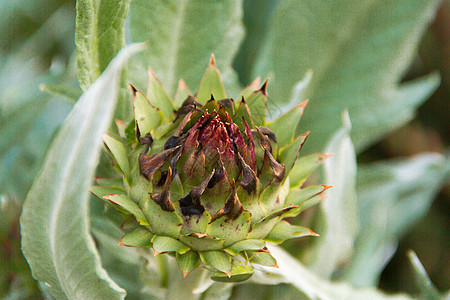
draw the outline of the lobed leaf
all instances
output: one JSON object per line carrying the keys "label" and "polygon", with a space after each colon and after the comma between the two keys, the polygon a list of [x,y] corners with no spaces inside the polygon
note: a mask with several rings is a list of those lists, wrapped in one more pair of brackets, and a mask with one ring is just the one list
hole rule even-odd
{"label": "lobed leaf", "polygon": [[310,106],[302,121],[302,127],[297,127],[297,134],[306,128],[314,133],[306,148],[309,153],[322,150],[323,141],[328,139],[340,123],[339,114],[343,109],[348,108],[354,125],[352,136],[357,153],[411,119],[416,108],[435,90],[439,83],[439,76],[434,74],[406,84],[400,84],[401,78],[413,56],[420,38],[427,26],[433,20],[440,0],[401,0],[397,1],[369,0],[356,1],[348,0],[337,1],[331,0],[322,1],[308,0],[304,1],[288,0],[279,2],[271,21],[268,36],[258,56],[253,76],[265,76],[272,73],[269,94],[275,100],[269,103],[270,110],[292,106],[291,93],[296,83],[302,79],[310,69],[314,72],[303,96],[310,100]]}

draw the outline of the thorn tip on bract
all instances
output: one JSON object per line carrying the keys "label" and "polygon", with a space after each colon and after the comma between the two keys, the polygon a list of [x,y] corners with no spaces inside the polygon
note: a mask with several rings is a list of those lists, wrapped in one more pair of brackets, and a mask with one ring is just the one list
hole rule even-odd
{"label": "thorn tip on bract", "polygon": [[305,108],[306,106],[309,102],[309,100],[307,99],[303,101],[300,105],[300,107]]}
{"label": "thorn tip on bract", "polygon": [[251,87],[249,86],[253,86],[257,87],[260,86],[261,78],[259,76],[248,86]]}
{"label": "thorn tip on bract", "polygon": [[209,66],[216,66],[216,62],[214,54],[211,54],[210,63],[209,61]]}
{"label": "thorn tip on bract", "polygon": [[129,86],[134,96],[136,94],[137,90],[130,82],[129,85]]}
{"label": "thorn tip on bract", "polygon": [[267,95],[267,87],[269,79],[266,79],[262,86],[261,85],[260,91],[264,94],[262,95]]}
{"label": "thorn tip on bract", "polygon": [[155,75],[152,69],[151,69],[149,66],[148,71],[149,78],[155,77]]}
{"label": "thorn tip on bract", "polygon": [[182,79],[180,79],[178,83],[178,88],[181,89],[188,89],[188,87],[184,80]]}

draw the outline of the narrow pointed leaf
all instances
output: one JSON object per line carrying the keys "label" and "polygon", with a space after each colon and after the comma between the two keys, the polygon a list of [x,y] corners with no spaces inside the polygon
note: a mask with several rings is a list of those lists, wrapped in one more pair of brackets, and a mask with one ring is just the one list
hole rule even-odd
{"label": "narrow pointed leaf", "polygon": [[185,253],[184,254],[176,253],[176,257],[178,264],[178,265],[184,276],[185,276],[196,268],[200,263],[200,258],[199,256],[196,252],[190,251]]}
{"label": "narrow pointed leaf", "polygon": [[75,88],[71,86],[53,85],[46,84],[42,84],[38,87],[40,91],[62,99],[67,101],[72,104],[77,102],[76,101],[81,97],[82,93],[82,92],[79,88]]}
{"label": "narrow pointed leaf", "polygon": [[265,239],[267,241],[275,244],[279,244],[283,242],[288,239],[303,237],[310,236],[319,236],[310,229],[305,227],[292,225],[285,221],[281,221],[276,225]]}
{"label": "narrow pointed leaf", "polygon": [[99,185],[103,186],[107,186],[120,188],[123,187],[123,178],[110,178],[102,177],[98,177],[94,179]]}
{"label": "narrow pointed leaf", "polygon": [[153,105],[161,110],[165,118],[168,118],[173,112],[175,108],[175,105],[173,101],[166,91],[165,89],[159,80],[155,75],[151,69],[149,69],[149,77],[147,85],[147,98],[150,102]]}
{"label": "narrow pointed leaf", "polygon": [[312,173],[323,164],[323,162],[330,156],[324,154],[317,153],[313,154],[299,158],[296,162],[294,166],[293,166],[289,175],[291,188],[297,187],[301,186]]}
{"label": "narrow pointed leaf", "polygon": [[226,253],[222,251],[207,251],[205,252],[201,252],[200,255],[201,260],[207,265],[214,267],[214,268],[223,273],[228,274],[231,272],[231,266],[232,268],[230,256]]}
{"label": "narrow pointed leaf", "polygon": [[266,107],[268,99],[267,92],[264,85],[263,89],[256,90],[248,96],[245,100],[249,108],[255,126],[265,126],[266,120]]}
{"label": "narrow pointed leaf", "polygon": [[262,252],[248,251],[247,253],[250,259],[250,262],[253,263],[270,267],[277,267],[277,263],[275,259],[271,254],[266,252]]}
{"label": "narrow pointed leaf", "polygon": [[240,282],[245,281],[252,277],[253,273],[254,273],[253,268],[247,266],[241,265],[233,265],[231,272],[229,276],[223,273],[218,272],[214,273],[211,277],[212,280],[219,282]]}
{"label": "narrow pointed leaf", "polygon": [[127,151],[122,143],[116,139],[107,134],[103,134],[103,140],[108,149],[112,154],[117,162],[118,162],[119,166],[126,178],[129,178],[130,174],[130,168]]}
{"label": "narrow pointed leaf", "polygon": [[154,236],[152,240],[153,245],[153,249],[158,253],[172,252],[176,252],[181,254],[185,253],[191,249],[185,245],[177,240],[170,237],[164,236]]}
{"label": "narrow pointed leaf", "polygon": [[236,243],[225,249],[225,251],[232,255],[237,255],[239,252],[247,250],[259,250],[265,248],[265,243],[263,240],[249,239],[248,240],[244,240]]}
{"label": "narrow pointed leaf", "polygon": [[123,208],[127,211],[135,216],[138,220],[141,225],[147,225],[149,224],[144,214],[137,204],[131,200],[128,196],[124,195],[108,195],[103,197],[104,198],[108,200],[114,204],[118,205]]}
{"label": "narrow pointed leaf", "polygon": [[299,206],[299,207],[304,205],[306,201],[307,201],[321,193],[330,187],[331,186],[319,185],[312,185],[304,188],[291,190],[286,200],[286,204],[293,204]]}
{"label": "narrow pointed leaf", "polygon": [[104,197],[111,194],[126,195],[126,192],[122,189],[116,187],[100,186],[91,186],[90,190],[92,194],[93,194],[99,198],[101,199],[105,199]]}
{"label": "narrow pointed leaf", "polygon": [[141,136],[145,136],[148,132],[149,133],[158,126],[160,125],[163,116],[161,112],[148,101],[140,91],[135,91],[134,96],[133,102],[135,117]]}
{"label": "narrow pointed leaf", "polygon": [[192,91],[189,88],[184,81],[180,79],[177,91],[176,92],[174,98],[174,100],[176,107],[181,107],[183,103],[187,98],[189,95],[193,95]]}
{"label": "narrow pointed leaf", "polygon": [[284,147],[280,149],[280,153],[278,159],[279,161],[285,165],[285,176],[289,176],[290,172],[294,165],[298,157],[303,144],[309,135],[309,132],[305,134],[298,136],[294,141]]}
{"label": "narrow pointed leaf", "polygon": [[207,102],[211,98],[211,94],[216,100],[219,100],[227,98],[223,84],[221,78],[220,73],[215,63],[214,55],[213,57],[212,55],[210,64],[206,70],[202,78],[198,89],[196,94],[196,98],[199,102],[203,104]]}
{"label": "narrow pointed leaf", "polygon": [[241,99],[243,96],[245,100],[250,94],[251,94],[255,91],[257,91],[260,87],[261,82],[261,78],[259,77],[257,77],[251,84],[247,86],[240,92],[239,96],[234,99]]}
{"label": "narrow pointed leaf", "polygon": [[139,227],[133,231],[128,233],[120,239],[120,243],[118,244],[133,247],[151,247],[152,245],[152,240],[153,234],[149,231],[143,227]]}
{"label": "narrow pointed leaf", "polygon": [[279,220],[279,218],[273,218],[269,219],[265,219],[259,222],[252,225],[251,231],[247,234],[247,239],[264,239],[270,232],[277,223]]}
{"label": "narrow pointed leaf", "polygon": [[307,102],[303,102],[302,104],[296,106],[287,112],[271,123],[268,124],[268,126],[275,134],[277,138],[278,143],[281,147],[285,146],[289,144],[293,141],[295,132],[292,128],[296,128],[299,122],[302,115]]}
{"label": "narrow pointed leaf", "polygon": [[36,180],[25,202],[21,218],[22,250],[32,270],[34,278],[40,281],[52,295],[57,298],[85,299],[100,297],[106,297],[110,299],[124,299],[125,292],[112,281],[102,267],[95,246],[88,229],[88,203],[89,187],[99,158],[102,143],[101,136],[108,128],[111,122],[118,94],[118,85],[121,68],[126,59],[137,47],[122,52],[113,61],[108,68],[80,99],[58,133],[49,151],[39,176]]}
{"label": "narrow pointed leaf", "polygon": [[443,155],[435,153],[423,153],[407,159],[395,159],[358,165],[357,187],[361,229],[355,244],[352,260],[346,267],[340,278],[349,282],[356,286],[370,286],[376,284],[383,269],[395,252],[398,240],[408,232],[422,218],[427,214],[436,195],[448,176],[449,162]]}

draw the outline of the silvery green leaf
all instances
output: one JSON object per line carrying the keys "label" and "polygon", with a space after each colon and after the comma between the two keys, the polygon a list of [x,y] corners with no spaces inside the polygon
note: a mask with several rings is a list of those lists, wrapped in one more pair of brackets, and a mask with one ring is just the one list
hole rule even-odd
{"label": "silvery green leaf", "polygon": [[[75,39],[77,59],[77,74],[79,83],[84,92],[90,86],[105,69],[113,58],[125,44],[125,21],[128,13],[131,0],[80,0],[76,2],[77,14],[76,20]],[[119,95],[116,107],[116,117],[123,119],[127,119],[131,116],[132,107],[130,101],[130,96],[127,84],[127,73],[125,67],[121,76]]]}
{"label": "silvery green leaf", "polygon": [[376,285],[380,274],[384,267],[394,254],[398,240],[422,218],[426,215],[436,194],[448,176],[450,163],[443,155],[435,153],[423,153],[407,159],[394,159],[368,164],[361,164],[358,169],[358,203],[360,215],[361,229],[356,242],[354,256],[339,278],[347,280],[358,286]]}
{"label": "silvery green leaf", "polygon": [[310,262],[310,267],[324,278],[330,278],[334,271],[349,260],[352,254],[355,239],[359,229],[359,221],[357,207],[355,186],[356,184],[356,157],[351,139],[349,135],[351,127],[350,121],[347,112],[343,112],[343,118],[344,126],[336,132],[327,146],[325,152],[335,154],[324,162],[325,184],[334,186],[328,190],[326,194],[329,198],[323,200],[320,204],[319,222],[319,227],[313,229],[320,235],[313,247],[308,250],[306,261]]}
{"label": "silvery green leaf", "polygon": [[303,127],[314,132],[304,149],[309,153],[320,151],[324,140],[328,139],[340,123],[339,114],[342,110],[348,108],[354,127],[352,135],[356,150],[360,151],[411,119],[415,110],[436,89],[440,80],[436,73],[405,84],[399,84],[413,56],[419,41],[428,24],[433,20],[440,0],[401,0],[397,1],[369,0],[354,1],[350,0],[304,0],[306,1],[288,0],[279,2],[273,15],[267,38],[264,42],[256,63],[253,76],[270,77],[269,96],[272,100],[269,110],[287,105],[295,84],[304,77],[308,70],[313,70],[313,76],[305,94],[310,101],[307,111],[296,133],[301,133]]}
{"label": "silvery green leaf", "polygon": [[55,298],[90,299],[101,296],[110,299],[123,299],[126,292],[114,283],[102,267],[93,241],[88,228],[88,207],[89,187],[99,158],[102,145],[101,136],[108,128],[112,119],[118,94],[118,85],[120,73],[125,62],[129,55],[138,50],[138,45],[127,49],[119,54],[105,71],[79,100],[59,131],[50,148],[39,176],[36,180],[25,201],[21,218],[22,250],[32,270],[33,277],[41,282]]}
{"label": "silvery green leaf", "polygon": [[309,299],[333,300],[338,299],[354,300],[367,299],[375,300],[390,299],[394,300],[409,299],[413,299],[405,295],[387,295],[373,288],[356,288],[346,283],[337,283],[322,279],[316,274],[306,267],[302,265],[299,261],[280,247],[268,245],[268,248],[277,261],[279,269],[264,267],[258,267],[263,271],[280,275],[284,277],[286,281],[295,287],[299,290],[299,299],[303,299],[303,294]]}
{"label": "silvery green leaf", "polygon": [[85,90],[96,80],[109,64],[111,60],[125,44],[124,35],[124,23],[128,13],[130,0],[115,0],[111,1],[99,0],[81,0],[77,2],[77,19],[76,26],[75,43],[77,47],[77,62],[78,78],[81,88]]}
{"label": "silvery green leaf", "polygon": [[228,83],[236,81],[236,75],[230,66],[244,34],[242,26],[242,0],[232,1],[227,0],[209,1],[172,0],[168,1],[149,0],[136,0],[131,2],[130,15],[129,19],[131,39],[134,42],[147,42],[148,49],[134,60],[130,72],[133,84],[142,90],[145,86],[147,75],[147,68],[150,67],[172,97],[175,93],[179,80],[183,79],[189,88],[197,88],[212,52],[215,57],[228,91],[234,95],[235,91],[230,91]]}

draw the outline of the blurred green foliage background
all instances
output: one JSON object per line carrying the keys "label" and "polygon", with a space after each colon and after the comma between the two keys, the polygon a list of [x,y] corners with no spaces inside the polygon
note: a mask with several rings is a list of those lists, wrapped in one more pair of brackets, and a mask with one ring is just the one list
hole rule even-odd
{"label": "blurred green foliage background", "polygon": [[[22,203],[38,171],[46,150],[55,132],[73,105],[68,98],[55,97],[50,93],[40,91],[46,89],[43,83],[55,86],[70,86],[72,95],[77,96],[82,93],[76,80],[74,35],[75,29],[75,0],[8,1],[0,0],[0,219],[0,296],[6,299],[37,299],[42,297],[36,282],[31,277],[29,268],[20,251],[19,217]],[[393,157],[407,157],[426,151],[445,153],[450,138],[449,113],[450,85],[450,3],[445,1],[422,41],[418,52],[404,80],[416,78],[436,70],[440,72],[442,80],[441,85],[428,101],[418,111],[418,115],[414,120],[357,156],[359,162],[371,162]],[[428,215],[406,234],[400,242],[397,253],[381,275],[380,287],[388,291],[405,291],[415,293],[410,270],[405,253],[407,249],[414,249],[424,265],[431,279],[441,291],[449,288],[450,275],[449,234],[450,187],[447,185],[442,189],[434,202]],[[247,0],[244,6],[244,22],[247,32],[247,36],[234,64],[242,83],[247,84],[252,77],[248,71],[262,40],[262,30],[267,27],[267,20],[276,1],[264,0],[255,5],[255,1]]]}

